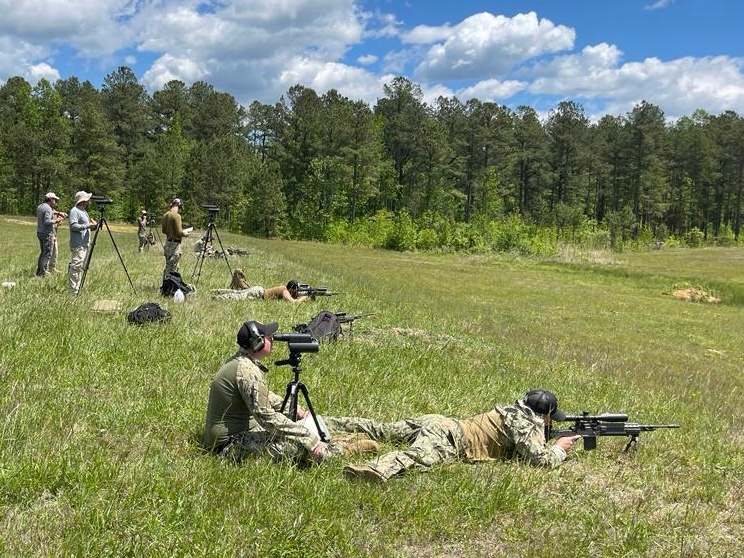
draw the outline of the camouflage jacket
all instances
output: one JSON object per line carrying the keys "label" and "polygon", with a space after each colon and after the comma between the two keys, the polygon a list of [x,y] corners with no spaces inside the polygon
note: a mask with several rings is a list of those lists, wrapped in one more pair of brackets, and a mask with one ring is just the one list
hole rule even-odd
{"label": "camouflage jacket", "polygon": [[228,441],[229,437],[240,432],[259,428],[265,430],[277,438],[295,441],[310,450],[320,441],[318,436],[279,412],[284,399],[269,390],[265,375],[268,369],[253,359],[245,352],[241,351],[225,363],[214,377],[210,389],[204,436],[205,447],[216,448]]}
{"label": "camouflage jacket", "polygon": [[459,421],[466,440],[465,453],[468,461],[477,461],[518,458],[526,461],[533,465],[555,468],[565,460],[566,454],[562,448],[554,445],[547,445],[542,417],[535,413],[520,400],[513,405],[505,406],[498,406],[492,411]]}

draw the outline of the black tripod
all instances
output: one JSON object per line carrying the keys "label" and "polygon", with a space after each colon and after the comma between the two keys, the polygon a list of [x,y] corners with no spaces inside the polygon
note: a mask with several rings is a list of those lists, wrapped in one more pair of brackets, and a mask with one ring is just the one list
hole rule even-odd
{"label": "black tripod", "polygon": [[205,257],[210,246],[212,246],[213,234],[217,238],[221,251],[222,256],[227,266],[230,278],[232,278],[232,272],[227,258],[227,254],[223,246],[214,221],[219,208],[212,206],[204,206],[209,212],[209,221],[206,232],[202,240],[202,246],[197,256],[197,260],[192,275],[193,284],[196,288],[200,277],[203,264]]}
{"label": "black tripod", "polygon": [[[310,400],[307,388],[299,378],[301,370],[301,353],[298,351],[293,351],[290,343],[290,351],[289,358],[285,360],[276,361],[275,365],[279,366],[286,365],[291,365],[294,375],[294,379],[287,384],[286,393],[279,412],[283,413],[288,402],[289,404],[289,416],[293,421],[297,421],[298,399],[298,394],[301,393],[304,397],[307,408],[311,415],[320,437],[321,441],[327,442],[328,438],[326,432],[321,428],[316,414]],[[315,350],[317,350],[317,343]]]}
{"label": "black tripod", "polygon": [[136,295],[136,291],[128,271],[110,229],[105,217],[105,206],[112,200],[97,200],[93,198],[100,211],[100,215],[98,220],[93,239],[84,262],[84,267],[80,285],[80,290],[82,290],[94,252],[100,230],[105,226],[109,236],[131,286]]}

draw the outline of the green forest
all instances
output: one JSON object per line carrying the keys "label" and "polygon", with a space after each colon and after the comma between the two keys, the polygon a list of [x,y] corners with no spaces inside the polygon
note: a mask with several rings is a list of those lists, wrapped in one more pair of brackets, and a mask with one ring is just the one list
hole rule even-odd
{"label": "green forest", "polygon": [[129,67],[121,67],[106,76],[100,89],[74,77],[31,85],[22,77],[11,77],[0,88],[0,213],[31,215],[47,190],[56,192],[67,210],[76,191],[85,190],[114,199],[108,217],[131,222],[142,208],[159,216],[176,195],[184,200],[184,222],[200,225],[206,220],[204,204],[218,205],[220,227],[254,236],[312,240],[373,246],[398,250],[431,249],[544,253],[565,241],[602,249],[629,246],[731,244],[739,240],[744,183],[744,118],[731,110],[714,116],[701,109],[670,123],[660,107],[643,100],[624,116],[607,115],[593,122],[581,104],[570,100],[559,102],[544,119],[529,105],[512,109],[496,103],[440,97],[432,106],[424,101],[420,86],[403,77],[392,78],[373,107],[332,90],[322,95],[296,84],[273,105],[255,101],[245,108],[232,96],[200,80],[189,87],[175,79],[150,96]]}

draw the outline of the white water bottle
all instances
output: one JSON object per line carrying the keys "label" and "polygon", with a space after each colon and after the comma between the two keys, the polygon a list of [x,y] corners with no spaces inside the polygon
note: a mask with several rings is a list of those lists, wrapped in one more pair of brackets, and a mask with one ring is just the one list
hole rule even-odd
{"label": "white water bottle", "polygon": [[178,289],[174,294],[173,298],[175,302],[184,302],[185,298],[184,293],[180,290],[182,289]]}

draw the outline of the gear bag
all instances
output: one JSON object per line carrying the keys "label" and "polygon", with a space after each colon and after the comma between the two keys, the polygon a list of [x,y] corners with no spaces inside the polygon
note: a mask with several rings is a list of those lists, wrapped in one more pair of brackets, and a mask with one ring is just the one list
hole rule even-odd
{"label": "gear bag", "polygon": [[136,308],[127,315],[127,319],[130,324],[140,325],[151,322],[168,321],[171,317],[171,313],[164,309],[158,304],[154,302],[146,302]]}
{"label": "gear bag", "polygon": [[195,288],[191,285],[185,283],[179,272],[171,271],[164,276],[160,290],[161,294],[166,297],[172,297],[178,290],[182,291],[184,295],[194,292]]}
{"label": "gear bag", "polygon": [[336,314],[326,310],[323,310],[311,318],[309,322],[305,324],[297,324],[293,329],[299,333],[309,333],[313,338],[319,342],[336,340],[342,333],[341,323],[339,322],[339,318]]}

